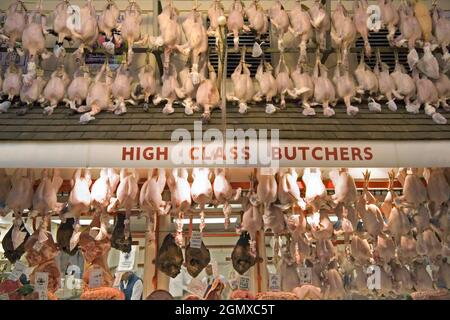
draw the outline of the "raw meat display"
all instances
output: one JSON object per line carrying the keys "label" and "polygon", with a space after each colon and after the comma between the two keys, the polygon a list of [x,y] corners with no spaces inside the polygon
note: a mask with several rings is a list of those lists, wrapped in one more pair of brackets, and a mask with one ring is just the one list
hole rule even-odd
{"label": "raw meat display", "polygon": [[238,273],[242,275],[248,271],[249,269],[262,260],[261,258],[251,252],[249,241],[250,241],[249,233],[245,232],[241,233],[240,237],[235,246],[232,252],[231,257],[233,267]]}
{"label": "raw meat display", "polygon": [[174,279],[180,272],[181,266],[184,260],[182,251],[175,241],[175,237],[169,233],[165,238],[158,252],[158,256],[156,260],[156,264],[159,270],[160,270],[168,276]]}
{"label": "raw meat display", "polygon": [[185,252],[186,264],[186,268],[189,274],[193,277],[197,277],[204,268],[209,264],[211,260],[210,253],[202,241],[200,248],[195,248],[191,247],[190,241],[186,246]]}

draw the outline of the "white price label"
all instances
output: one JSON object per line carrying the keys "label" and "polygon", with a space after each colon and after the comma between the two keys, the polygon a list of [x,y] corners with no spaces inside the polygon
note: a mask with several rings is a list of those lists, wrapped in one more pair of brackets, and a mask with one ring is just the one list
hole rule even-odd
{"label": "white price label", "polygon": [[312,278],[312,269],[308,267],[300,267],[299,269],[298,267],[298,272],[300,280],[300,284],[311,284]]}
{"label": "white price label", "polygon": [[35,290],[38,294],[38,300],[48,300],[48,291],[46,290]]}
{"label": "white price label", "polygon": [[244,290],[249,290],[250,282],[250,277],[246,276],[240,276],[239,279],[239,289]]}
{"label": "white price label", "polygon": [[117,269],[117,271],[123,272],[126,271],[132,271],[134,267],[136,254],[137,248],[137,246],[132,246],[132,250],[128,253],[122,252],[120,254],[119,263]]}
{"label": "white price label", "polygon": [[280,275],[276,274],[270,274],[269,277],[269,290],[272,291],[280,291],[281,289],[281,279]]}
{"label": "white price label", "polygon": [[33,246],[33,250],[36,250],[34,251],[40,252],[41,248],[42,250],[43,245],[40,241],[36,241],[34,245]]}
{"label": "white price label", "polygon": [[190,241],[190,247],[192,248],[196,248],[200,249],[201,247],[202,240],[202,236],[200,232],[196,231],[193,231],[192,234]]}
{"label": "white price label", "polygon": [[38,299],[41,300],[48,300],[48,273],[46,272],[37,272],[35,275],[35,282],[34,291],[38,293]]}
{"label": "white price label", "polygon": [[96,288],[102,286],[103,282],[103,271],[100,269],[93,269],[90,271],[89,282],[89,288]]}
{"label": "white price label", "polygon": [[206,291],[207,287],[206,283],[204,283],[200,280],[194,277],[188,285],[186,289],[189,293],[193,294],[201,298],[203,298],[204,295]]}
{"label": "white price label", "polygon": [[235,279],[230,279],[229,282],[229,284],[232,290],[234,290],[238,289],[238,279],[233,278]]}
{"label": "white price label", "polygon": [[17,281],[24,272],[25,274],[25,271],[27,268],[22,262],[18,261],[14,264],[14,268],[10,275],[8,277],[9,280]]}

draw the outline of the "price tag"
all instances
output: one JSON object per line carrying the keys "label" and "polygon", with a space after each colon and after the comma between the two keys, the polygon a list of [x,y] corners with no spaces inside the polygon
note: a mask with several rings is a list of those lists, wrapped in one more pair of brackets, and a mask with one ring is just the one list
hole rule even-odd
{"label": "price tag", "polygon": [[207,287],[206,283],[204,283],[200,280],[194,277],[188,285],[186,289],[189,293],[193,294],[201,298],[203,298],[204,295],[206,291]]}
{"label": "price tag", "polygon": [[281,289],[281,279],[280,275],[276,274],[270,274],[269,277],[269,290],[272,291],[280,291]]}
{"label": "price tag", "polygon": [[43,244],[40,242],[38,241],[37,240],[33,246],[33,250],[38,251],[36,252],[40,252],[41,248],[42,250]]}
{"label": "price tag", "polygon": [[17,281],[24,272],[25,274],[25,271],[27,268],[22,262],[18,261],[14,264],[14,268],[10,275],[8,277],[9,280]]}
{"label": "price tag", "polygon": [[190,247],[192,248],[196,248],[200,249],[201,247],[202,240],[202,236],[200,232],[198,231],[193,231],[192,234],[190,241]]}
{"label": "price tag", "polygon": [[95,268],[97,269],[93,269],[90,271],[89,282],[89,288],[96,288],[102,286],[103,282],[103,272],[101,269]]}
{"label": "price tag", "polygon": [[240,276],[239,279],[239,289],[244,290],[249,290],[250,282],[250,277],[246,276]]}
{"label": "price tag", "polygon": [[234,278],[229,280],[229,284],[231,289],[234,290],[238,289],[238,279]]}
{"label": "price tag", "polygon": [[128,271],[132,271],[134,267],[136,254],[137,248],[137,246],[132,246],[132,250],[128,253],[122,252],[120,253],[119,262],[117,269],[117,271],[121,272]]}
{"label": "price tag", "polygon": [[300,284],[311,284],[312,280],[312,269],[308,267],[299,267],[298,270],[298,272],[300,280]]}
{"label": "price tag", "polygon": [[35,282],[34,291],[38,293],[38,299],[41,300],[48,300],[48,273],[46,272],[37,272],[35,275]]}

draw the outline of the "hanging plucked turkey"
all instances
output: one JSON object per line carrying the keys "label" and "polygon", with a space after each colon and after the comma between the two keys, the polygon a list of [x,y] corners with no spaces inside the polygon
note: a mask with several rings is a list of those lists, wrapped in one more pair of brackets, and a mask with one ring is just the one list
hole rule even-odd
{"label": "hanging plucked turkey", "polygon": [[250,237],[247,232],[243,232],[241,235],[234,248],[231,256],[233,267],[238,273],[242,275],[246,272],[260,260],[263,259],[259,258],[251,253],[249,241],[250,241]]}
{"label": "hanging plucked turkey", "polygon": [[175,278],[180,272],[181,266],[183,263],[183,254],[181,248],[176,244],[175,239],[173,235],[169,233],[165,238],[159,250],[156,264],[158,269],[160,270],[165,274],[173,278]]}
{"label": "hanging plucked turkey", "polygon": [[22,242],[14,247],[13,240],[13,231],[16,227],[13,225],[6,234],[2,240],[2,244],[4,252],[5,257],[12,263],[18,261],[25,252],[25,243],[30,235],[25,226],[23,221],[17,229],[21,234],[21,238],[23,238]]}
{"label": "hanging plucked turkey", "polygon": [[70,251],[70,240],[72,236],[74,229],[74,225],[75,219],[73,218],[67,218],[65,222],[61,222],[61,224],[59,225],[56,238],[57,238],[57,242],[59,249],[65,252],[70,255],[75,255],[78,250],[78,245]]}
{"label": "hanging plucked turkey", "polygon": [[125,236],[125,221],[126,217],[125,214],[118,213],[117,215],[116,222],[113,229],[112,233],[111,242],[111,246],[123,252],[129,253],[131,250],[132,243],[132,239],[131,234],[126,239]]}
{"label": "hanging plucked turkey", "polygon": [[186,262],[186,267],[189,274],[193,277],[197,277],[200,273],[209,263],[211,259],[209,250],[206,247],[202,240],[201,248],[192,248],[190,242],[187,244],[185,252]]}

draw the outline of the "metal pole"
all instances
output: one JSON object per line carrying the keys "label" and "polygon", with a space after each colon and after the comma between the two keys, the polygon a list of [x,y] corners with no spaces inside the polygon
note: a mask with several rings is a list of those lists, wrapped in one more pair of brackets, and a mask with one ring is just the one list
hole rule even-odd
{"label": "metal pole", "polygon": [[219,52],[218,51],[219,59],[219,73],[221,70],[220,79],[220,85],[221,89],[220,90],[222,102],[221,100],[221,114],[222,130],[224,139],[223,143],[227,142],[226,141],[226,130],[227,126],[226,111],[226,90],[227,68],[227,46],[226,42],[227,40],[226,29],[225,25],[221,25],[219,28],[220,35],[218,48]]}

